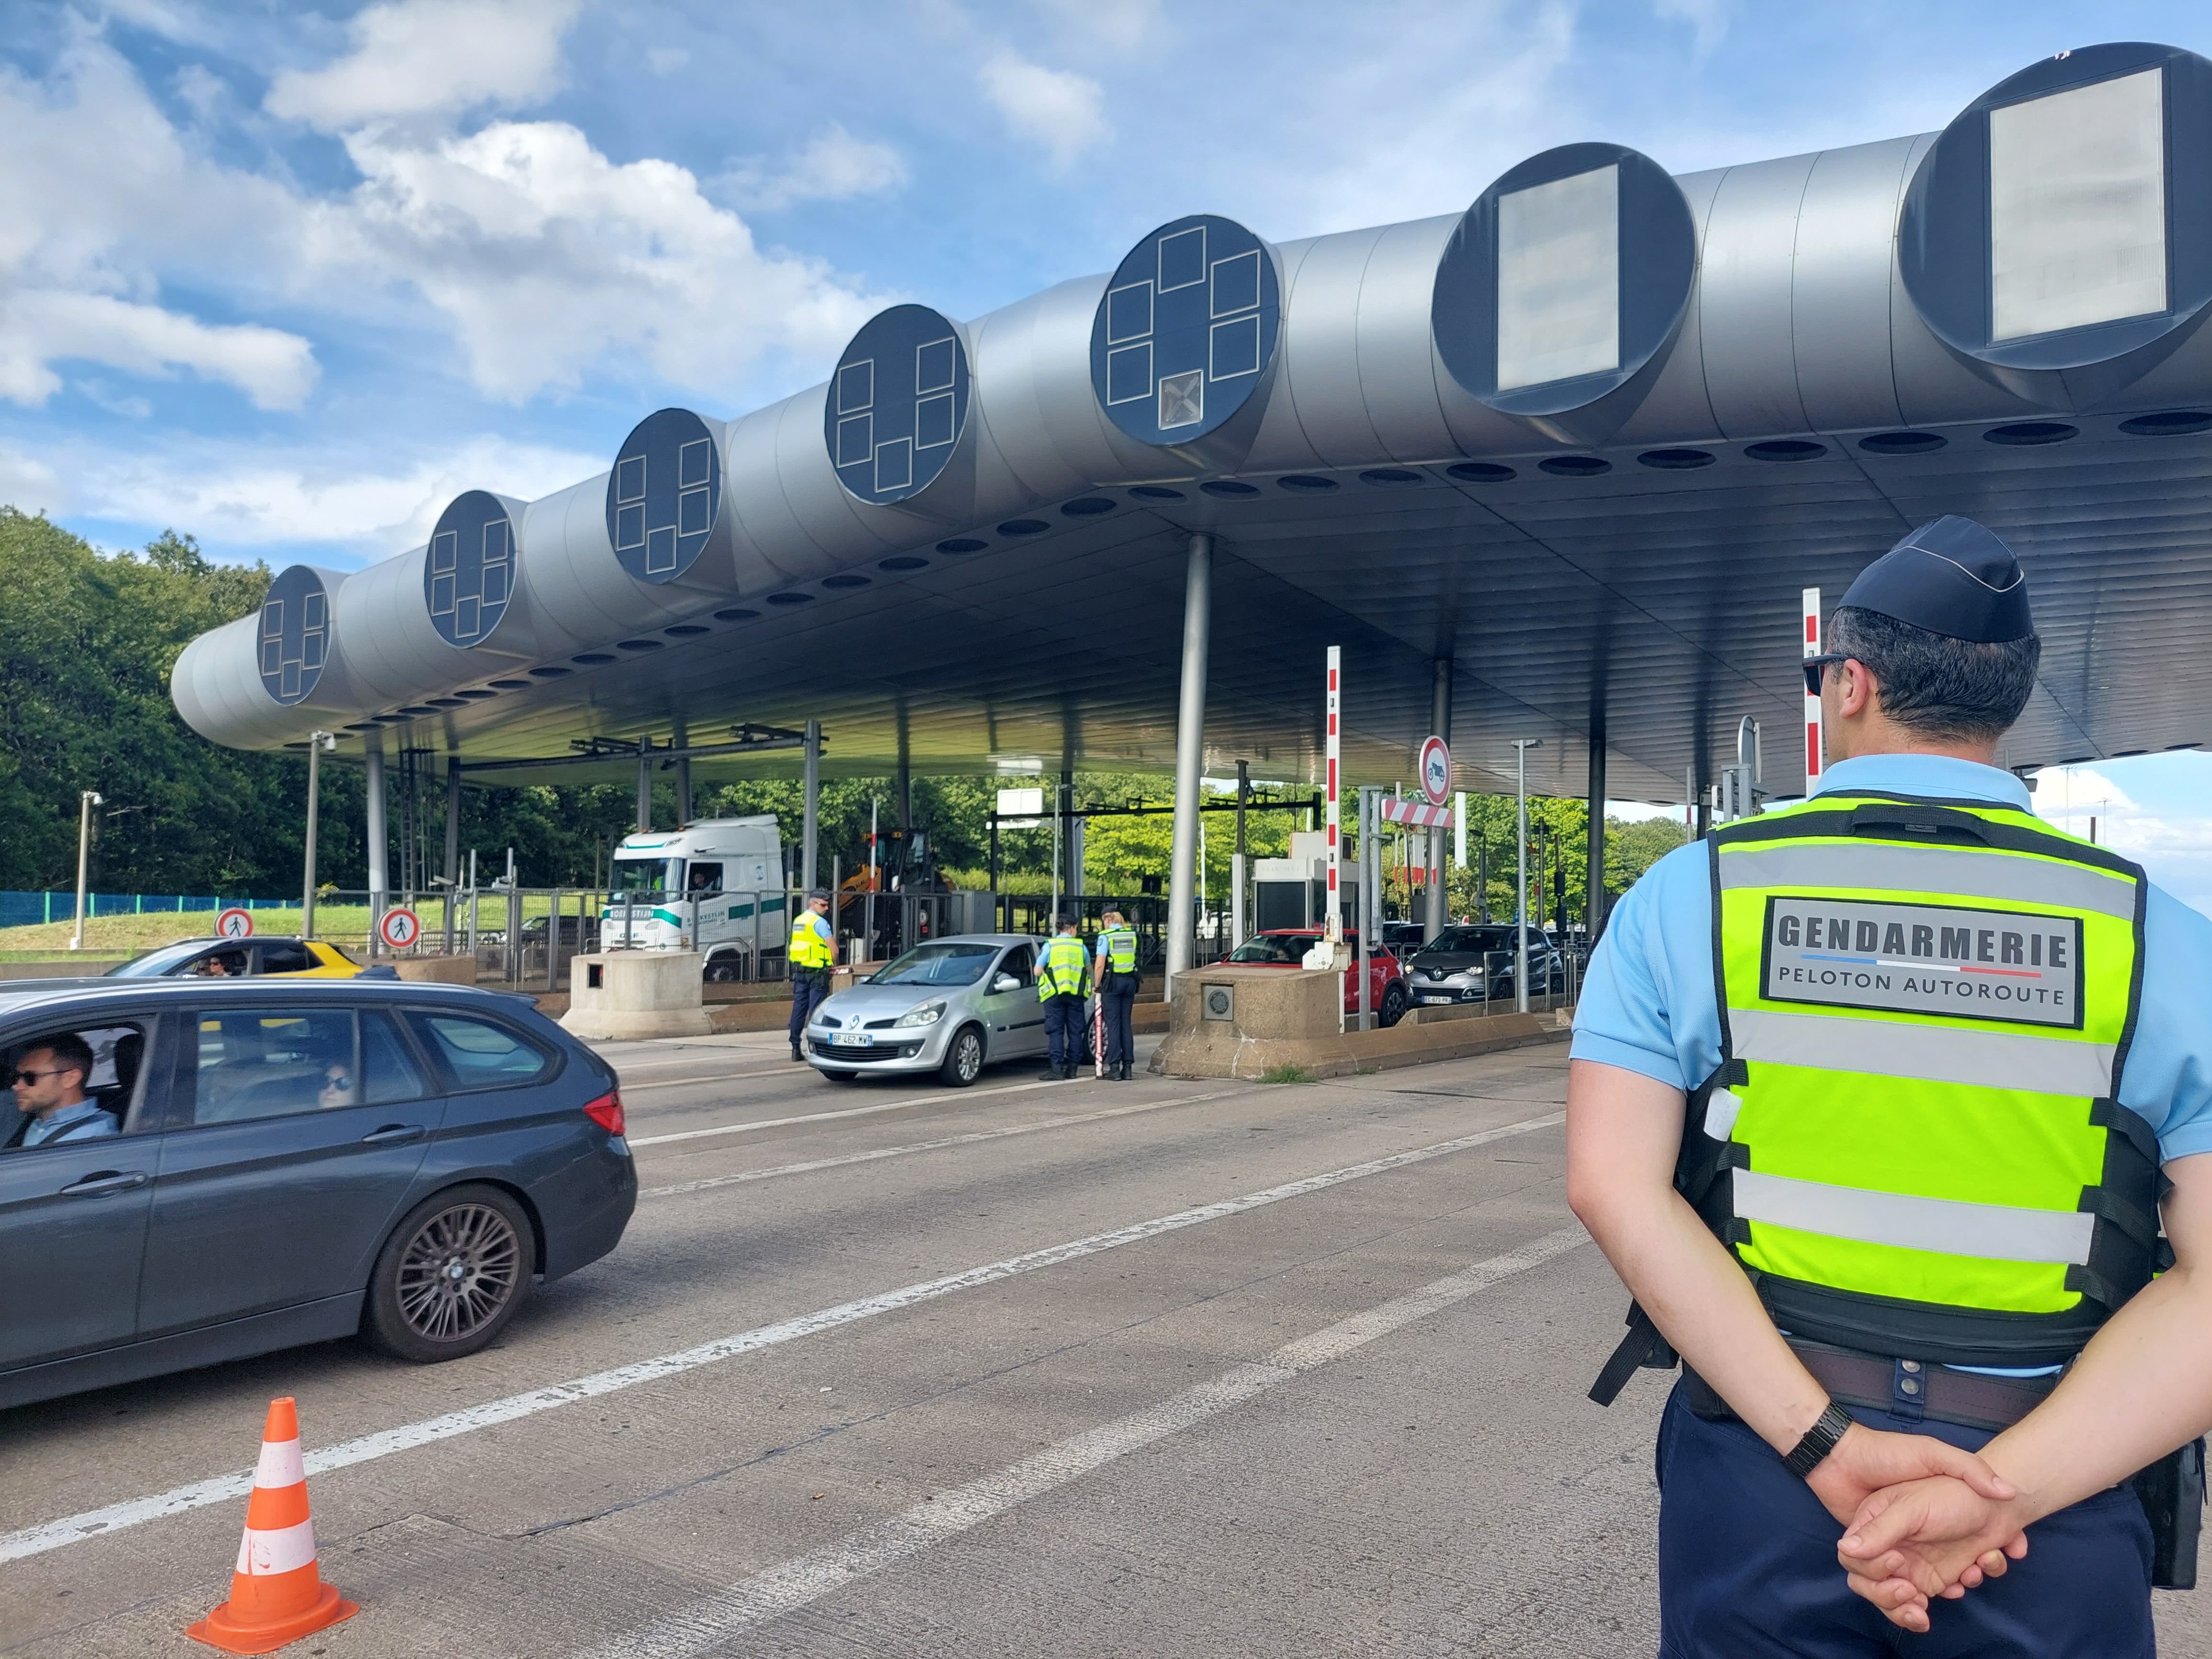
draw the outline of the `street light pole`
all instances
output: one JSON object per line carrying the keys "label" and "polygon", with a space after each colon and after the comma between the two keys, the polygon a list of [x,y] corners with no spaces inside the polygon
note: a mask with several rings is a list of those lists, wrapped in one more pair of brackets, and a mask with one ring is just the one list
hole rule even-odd
{"label": "street light pole", "polygon": [[74,933],[69,947],[71,951],[82,951],[88,905],[88,860],[92,809],[105,803],[99,793],[88,790],[81,792],[81,821]]}
{"label": "street light pole", "polygon": [[1528,1012],[1528,845],[1529,831],[1526,784],[1526,751],[1541,745],[1542,739],[1513,739],[1516,752],[1517,787],[1516,962],[1516,1012]]}
{"label": "street light pole", "polygon": [[[335,734],[321,731],[312,732],[308,743],[301,938],[313,939],[318,883],[317,873],[319,815],[319,764],[320,753],[335,748]],[[449,824],[448,842],[452,842],[452,828]]]}

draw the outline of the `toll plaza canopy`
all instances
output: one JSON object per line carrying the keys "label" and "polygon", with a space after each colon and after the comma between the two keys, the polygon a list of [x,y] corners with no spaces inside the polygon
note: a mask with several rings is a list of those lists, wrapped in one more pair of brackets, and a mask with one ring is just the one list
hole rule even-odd
{"label": "toll plaza canopy", "polygon": [[[1531,786],[1581,793],[1595,741],[1611,796],[1676,799],[1732,759],[1739,716],[1797,731],[1800,590],[1837,599],[1853,574],[1915,524],[1946,512],[1979,518],[2013,544],[2028,571],[2045,647],[2040,684],[2002,759],[2015,768],[2198,744],[2212,729],[2195,677],[2212,612],[2212,63],[2179,49],[2121,43],[2075,51],[2023,70],[1933,133],[1680,176],[1617,144],[1568,144],[1515,166],[1459,215],[1277,244],[1205,214],[1161,225],[1108,275],[1078,277],[967,323],[902,304],[867,323],[821,386],[732,420],[670,408],[643,419],[602,474],[534,502],[472,489],[447,507],[428,544],[348,574],[296,565],[276,576],[263,610],[194,640],[173,671],[175,704],[197,732],[241,749],[302,744],[311,731],[486,763],[566,756],[586,744],[714,746],[738,726],[824,724],[828,774],[1170,766],[1194,533],[1212,538],[1206,766],[1306,781],[1323,752],[1322,649],[1344,647],[1346,771],[1355,779],[1409,778],[1445,663],[1459,787],[1510,787],[1515,738],[1538,738]],[[1802,765],[1794,740],[1766,743],[1766,787],[1791,794]],[[796,769],[786,751],[721,764]]]}

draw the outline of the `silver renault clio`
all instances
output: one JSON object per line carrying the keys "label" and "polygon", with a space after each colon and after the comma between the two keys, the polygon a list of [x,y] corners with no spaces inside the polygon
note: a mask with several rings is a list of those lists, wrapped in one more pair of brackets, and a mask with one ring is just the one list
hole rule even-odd
{"label": "silver renault clio", "polygon": [[987,1063],[1042,1054],[1046,1049],[1043,1010],[1032,970],[1045,940],[1024,934],[975,934],[928,940],[906,951],[872,976],[827,999],[815,1012],[806,1030],[806,1057],[824,1078],[850,1083],[863,1073],[909,1075],[934,1071],[951,1086],[965,1087],[976,1080]]}

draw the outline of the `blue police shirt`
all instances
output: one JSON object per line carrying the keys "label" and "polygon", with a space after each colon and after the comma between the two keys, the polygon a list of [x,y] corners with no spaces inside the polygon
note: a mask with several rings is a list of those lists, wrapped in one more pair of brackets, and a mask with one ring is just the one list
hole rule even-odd
{"label": "blue police shirt", "polygon": [[[1590,962],[1575,1019],[1571,1057],[1624,1067],[1689,1091],[1701,1084],[1719,1063],[1721,1034],[1711,959],[1712,904],[1708,854],[1701,842],[1666,854],[1622,897]],[[2204,1012],[2205,988],[2212,983],[2212,921],[2153,884],[2147,898],[2142,999],[2137,1029],[2124,1064],[2118,1098],[2154,1128],[2166,1161],[2212,1151],[2212,1027]],[[1979,799],[2029,811],[2031,800],[2021,781],[2008,771],[1951,757],[1893,753],[1843,760],[1826,771],[1818,792],[1871,790],[1942,798]]]}
{"label": "blue police shirt", "polygon": [[66,1140],[72,1143],[116,1135],[119,1131],[113,1117],[93,1101],[88,1100],[59,1108],[41,1120],[33,1121],[20,1145],[26,1148]]}

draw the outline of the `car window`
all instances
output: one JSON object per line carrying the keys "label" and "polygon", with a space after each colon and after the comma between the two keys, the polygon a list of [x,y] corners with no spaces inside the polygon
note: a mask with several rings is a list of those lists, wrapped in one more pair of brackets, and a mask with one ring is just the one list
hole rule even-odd
{"label": "car window", "polygon": [[687,878],[688,890],[694,894],[717,892],[720,891],[723,878],[723,865],[718,862],[695,862],[690,865]]}
{"label": "car window", "polygon": [[1254,935],[1226,958],[1231,963],[1299,964],[1316,941],[1316,935]]}
{"label": "car window", "polygon": [[1033,946],[1023,945],[1011,948],[1000,964],[999,972],[1012,975],[1026,983],[1034,969],[1035,953]]}
{"label": "car window", "polygon": [[284,1009],[258,1006],[204,1009],[197,1015],[197,1050],[179,1121],[196,1125],[252,1121],[357,1104],[353,1010],[347,1008]]}
{"label": "car window", "polygon": [[243,947],[212,951],[195,961],[181,971],[187,976],[210,977],[236,977],[245,975],[249,970],[250,951]]}
{"label": "car window", "polygon": [[997,946],[970,941],[943,941],[920,945],[906,952],[874,976],[874,982],[881,984],[962,986],[977,983],[996,955]]}
{"label": "car window", "polygon": [[[92,1068],[81,1085],[87,1103],[103,1114],[109,1127],[101,1127],[72,1102],[57,1108],[52,1116],[86,1120],[73,1133],[65,1137],[58,1131],[48,1145],[110,1133],[118,1126],[128,1133],[138,1126],[133,1122],[147,1046],[147,1030],[136,1023],[62,1031],[43,1031],[14,1040],[0,1048],[0,1078],[13,1085],[19,1062],[47,1043],[66,1034],[82,1042],[92,1055]],[[9,1109],[0,1130],[0,1148],[26,1150],[23,1144],[37,1117],[35,1111]],[[40,1074],[25,1079],[33,1087],[57,1080],[46,1077],[48,1063],[35,1060],[25,1070]],[[20,1108],[22,1097],[20,1093],[11,1103]]]}
{"label": "car window", "polygon": [[534,1081],[548,1069],[548,1055],[506,1027],[477,1018],[441,1012],[413,1012],[408,1016],[418,1035],[438,1054],[460,1089],[465,1091],[514,1086]]}
{"label": "car window", "polygon": [[260,960],[258,972],[264,975],[279,975],[312,971],[319,965],[310,951],[301,944],[266,944],[259,947]]}
{"label": "car window", "polygon": [[386,1104],[422,1098],[429,1093],[421,1071],[392,1018],[382,1012],[364,1011],[360,1014],[362,1082],[366,1104]]}
{"label": "car window", "polygon": [[132,977],[159,976],[173,972],[182,963],[187,963],[205,947],[204,941],[188,940],[156,949],[108,970],[109,976]]}

